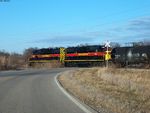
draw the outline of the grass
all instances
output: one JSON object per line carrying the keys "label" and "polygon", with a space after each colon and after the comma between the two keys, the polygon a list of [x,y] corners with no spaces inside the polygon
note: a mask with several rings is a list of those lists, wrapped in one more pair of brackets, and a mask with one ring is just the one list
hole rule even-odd
{"label": "grass", "polygon": [[63,65],[59,62],[60,61],[54,60],[50,62],[38,62],[32,63],[31,67],[34,68],[41,68],[39,69],[44,68],[54,68],[63,67]]}
{"label": "grass", "polygon": [[108,113],[150,113],[150,70],[142,69],[114,69],[96,68],[92,68],[90,69],[81,69],[69,71],[64,73],[59,77],[59,81],[60,81],[64,88],[77,97],[82,101],[92,107],[98,111],[102,111]]}

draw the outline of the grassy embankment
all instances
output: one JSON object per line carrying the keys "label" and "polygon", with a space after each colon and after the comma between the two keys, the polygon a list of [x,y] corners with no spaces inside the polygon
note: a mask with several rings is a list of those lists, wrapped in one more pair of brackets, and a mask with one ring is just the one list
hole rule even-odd
{"label": "grassy embankment", "polygon": [[102,68],[92,68],[90,69],[81,69],[69,71],[62,74],[59,78],[59,80],[65,89],[85,103],[92,107],[98,111],[103,111],[107,113],[150,113],[150,70],[146,70],[142,69],[141,70],[137,69],[107,69],[109,70]]}

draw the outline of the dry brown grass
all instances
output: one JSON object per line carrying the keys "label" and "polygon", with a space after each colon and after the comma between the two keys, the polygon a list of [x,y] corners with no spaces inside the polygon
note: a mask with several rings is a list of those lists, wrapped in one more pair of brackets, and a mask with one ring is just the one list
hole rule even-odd
{"label": "dry brown grass", "polygon": [[60,61],[54,60],[50,62],[40,63],[41,62],[37,63],[32,63],[30,67],[35,68],[56,68],[64,66],[59,62]]}
{"label": "dry brown grass", "polygon": [[80,99],[85,103],[89,105],[99,111],[102,111],[110,113],[112,112],[115,113],[150,113],[150,70],[142,69],[114,69],[96,68],[92,68],[90,69],[80,69],[73,71],[69,71],[62,74],[59,78],[60,81],[63,86],[71,93],[76,96]]}

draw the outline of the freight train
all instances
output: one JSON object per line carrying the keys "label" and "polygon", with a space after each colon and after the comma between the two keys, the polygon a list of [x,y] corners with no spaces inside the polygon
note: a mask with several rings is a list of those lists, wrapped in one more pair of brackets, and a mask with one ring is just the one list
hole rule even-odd
{"label": "freight train", "polygon": [[106,49],[103,45],[88,45],[86,46],[82,46],[63,48],[64,47],[56,48],[49,48],[34,50],[30,58],[29,59],[29,64],[31,65],[35,63],[45,63],[50,62],[55,60],[61,62],[63,65],[68,67],[73,66],[105,66],[107,60],[109,63],[114,65],[118,67],[133,66],[146,66],[150,67],[150,46],[125,47],[121,47],[109,48],[107,52]]}
{"label": "freight train", "polygon": [[[56,60],[61,62],[64,66],[85,66],[100,65],[104,65],[105,60],[107,59],[111,59],[111,53],[110,55],[111,49],[110,47],[108,52],[106,52],[106,48],[105,50],[104,46],[98,45],[89,45],[87,46],[80,46],[74,47],[62,48],[64,47],[56,48],[48,48],[36,50],[33,51],[33,53],[29,59],[29,64],[31,65],[35,63],[42,63],[51,62],[52,60]],[[107,57],[106,59],[106,55],[107,53]]]}
{"label": "freight train", "polygon": [[120,67],[130,66],[134,67],[132,66],[137,67],[150,67],[150,46],[146,45],[148,46],[143,46],[127,47],[117,47],[112,50],[111,53],[112,62],[117,66]]}

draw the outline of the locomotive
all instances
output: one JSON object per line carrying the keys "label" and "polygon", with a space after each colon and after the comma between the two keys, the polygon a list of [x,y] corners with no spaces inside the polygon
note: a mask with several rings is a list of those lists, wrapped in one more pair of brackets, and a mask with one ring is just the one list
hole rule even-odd
{"label": "locomotive", "polygon": [[[101,45],[85,45],[83,46],[72,47],[64,48],[63,47],[57,48],[45,48],[33,51],[33,52],[30,58],[29,59],[29,63],[30,65],[36,62],[37,63],[41,63],[52,62],[50,61],[56,60],[60,62],[65,66],[90,66],[94,65],[95,66],[100,65],[104,65],[104,64],[106,57],[106,49]],[[107,57],[110,57],[106,59],[111,59],[111,49],[110,47],[107,55]]]}
{"label": "locomotive", "polygon": [[97,45],[94,45],[90,46],[84,46],[72,47],[68,47],[66,50],[65,66],[83,66],[81,65],[86,66],[94,66],[103,65],[105,61],[106,50],[105,50],[104,46]]}

